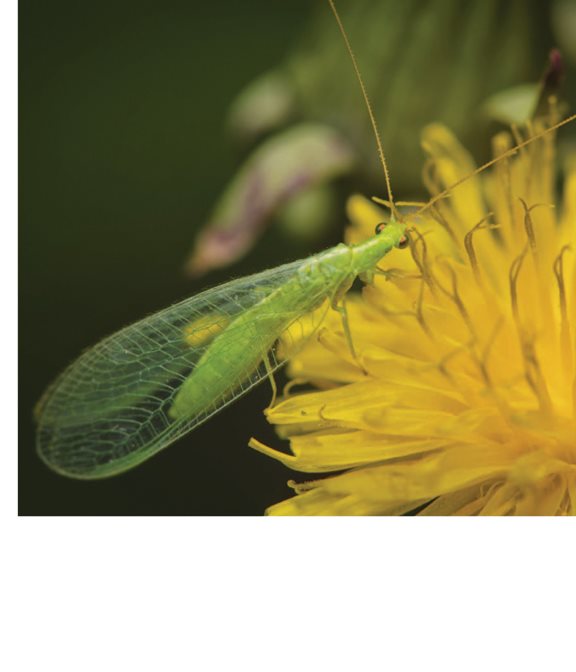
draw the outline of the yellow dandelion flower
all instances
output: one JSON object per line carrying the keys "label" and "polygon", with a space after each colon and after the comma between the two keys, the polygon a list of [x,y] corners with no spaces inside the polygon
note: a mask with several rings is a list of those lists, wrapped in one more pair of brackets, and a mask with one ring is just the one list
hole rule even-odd
{"label": "yellow dandelion flower", "polygon": [[[297,496],[272,506],[268,513],[283,515],[389,515],[419,510],[420,515],[540,515],[575,514],[576,502],[576,169],[568,170],[561,207],[555,207],[554,140],[551,133],[461,185],[414,223],[409,251],[395,250],[381,264],[388,273],[348,302],[348,312],[357,358],[350,353],[338,315],[331,310],[322,328],[290,365],[291,377],[313,384],[318,391],[291,394],[266,413],[281,436],[290,439],[291,455],[252,441],[252,446],[300,472],[337,474],[293,485]],[[434,195],[473,170],[472,159],[445,127],[434,125],[425,130],[423,145],[430,157],[425,172],[425,183]],[[361,197],[353,197],[347,206],[352,224],[347,234],[348,243],[370,236],[383,211]],[[512,144],[506,135],[495,139],[496,155]]]}

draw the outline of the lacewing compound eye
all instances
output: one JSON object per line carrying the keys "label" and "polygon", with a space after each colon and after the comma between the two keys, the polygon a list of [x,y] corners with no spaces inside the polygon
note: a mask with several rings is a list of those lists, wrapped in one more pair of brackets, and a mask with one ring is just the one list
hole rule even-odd
{"label": "lacewing compound eye", "polygon": [[[409,244],[409,240],[407,236],[403,235],[396,246],[397,248],[401,249],[405,249]],[[386,222],[382,222],[377,224],[375,228],[375,234],[378,235],[386,228],[387,224]]]}

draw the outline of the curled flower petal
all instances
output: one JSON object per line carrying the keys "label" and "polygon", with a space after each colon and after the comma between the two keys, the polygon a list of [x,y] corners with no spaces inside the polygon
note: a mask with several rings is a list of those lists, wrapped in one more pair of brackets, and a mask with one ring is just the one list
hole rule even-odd
{"label": "curled flower petal", "polygon": [[262,233],[269,218],[283,205],[296,195],[348,172],[351,168],[355,159],[351,148],[338,132],[320,124],[301,124],[264,142],[249,159],[233,180],[217,205],[211,218],[196,240],[194,251],[187,265],[188,271],[195,276],[213,269],[228,265],[242,256],[250,249],[255,239]]}

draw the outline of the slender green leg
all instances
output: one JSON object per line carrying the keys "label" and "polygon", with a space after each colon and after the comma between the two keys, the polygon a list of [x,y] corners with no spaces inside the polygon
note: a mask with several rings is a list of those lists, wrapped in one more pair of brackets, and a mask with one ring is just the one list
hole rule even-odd
{"label": "slender green leg", "polygon": [[266,410],[273,408],[275,404],[277,396],[277,386],[274,377],[268,353],[266,353],[263,359],[270,382],[272,389],[272,397],[269,405]]}
{"label": "slender green leg", "polygon": [[345,297],[342,297],[341,303],[338,305],[334,305],[331,307],[340,314],[344,331],[345,336],[349,349],[354,359],[358,361],[357,354],[355,350],[352,338],[345,301]]}
{"label": "slender green leg", "polygon": [[340,285],[333,296],[331,302],[331,307],[339,313],[341,317],[345,336],[349,349],[354,359],[358,362],[358,357],[355,349],[349,324],[348,315],[345,302],[346,295],[353,283],[354,278],[350,277]]}

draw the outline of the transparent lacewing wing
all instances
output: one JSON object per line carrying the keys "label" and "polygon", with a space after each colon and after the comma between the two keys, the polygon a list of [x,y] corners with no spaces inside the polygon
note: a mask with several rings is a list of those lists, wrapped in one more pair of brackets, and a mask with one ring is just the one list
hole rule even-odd
{"label": "transparent lacewing wing", "polygon": [[[66,475],[89,478],[109,476],[137,465],[204,421],[257,384],[268,374],[262,357],[268,352],[270,371],[276,370],[286,359],[278,350],[278,333],[274,338],[254,328],[258,320],[236,327],[236,337],[259,363],[244,368],[245,377],[234,380],[230,375],[236,364],[230,360],[234,353],[219,352],[219,361],[212,364],[212,381],[220,381],[218,390],[206,388],[187,413],[176,411],[178,393],[216,337],[239,316],[247,313],[296,274],[303,262],[297,262],[228,283],[190,298],[146,318],[107,338],[86,352],[64,372],[46,392],[38,407],[38,451],[50,467]],[[286,322],[294,323],[300,314],[285,314]]]}

